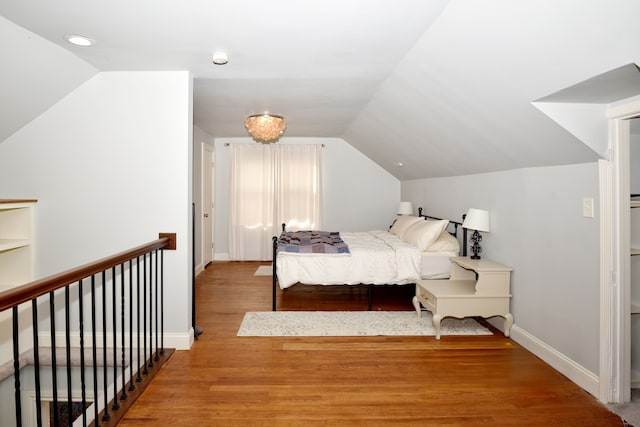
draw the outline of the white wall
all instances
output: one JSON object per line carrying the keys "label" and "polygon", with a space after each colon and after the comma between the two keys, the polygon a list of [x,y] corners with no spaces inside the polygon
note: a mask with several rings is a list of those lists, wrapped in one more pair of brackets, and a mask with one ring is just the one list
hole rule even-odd
{"label": "white wall", "polygon": [[533,336],[592,373],[598,374],[599,364],[599,214],[596,209],[595,218],[582,218],[582,197],[594,197],[594,206],[598,207],[598,163],[532,168],[476,175],[408,181],[402,183],[402,198],[426,207],[428,212],[448,218],[458,218],[471,207],[489,210],[491,217],[491,232],[483,234],[482,255],[513,267],[511,307],[516,331]]}
{"label": "white wall", "polygon": [[165,311],[164,322],[168,341],[175,337],[178,348],[187,348],[190,344],[191,241],[192,79],[188,72],[107,72],[96,75],[60,101],[0,145],[0,195],[4,198],[35,198],[39,200],[36,213],[36,275],[41,278],[157,239],[159,232],[177,232],[177,250],[165,253],[165,301],[171,303]]}
{"label": "white wall", "polygon": [[[394,177],[343,140],[338,138],[282,138],[277,144],[311,144],[320,143],[325,144],[322,154],[323,206],[323,229],[335,231],[363,231],[375,229],[387,229],[395,218],[400,197],[400,181]],[[215,259],[228,259],[228,209],[229,187],[229,149],[224,143],[257,143],[251,139],[252,138],[216,138],[215,143],[216,160],[215,181]]]}

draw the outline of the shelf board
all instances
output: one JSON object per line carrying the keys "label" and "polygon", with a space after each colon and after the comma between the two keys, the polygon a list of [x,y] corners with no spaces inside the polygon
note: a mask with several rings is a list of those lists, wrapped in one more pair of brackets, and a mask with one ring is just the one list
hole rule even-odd
{"label": "shelf board", "polygon": [[30,245],[31,241],[28,239],[0,239],[0,251],[4,251],[18,248]]}
{"label": "shelf board", "polygon": [[637,304],[631,303],[631,314],[640,314],[640,304]]}
{"label": "shelf board", "polygon": [[631,200],[630,203],[630,207],[633,208],[640,207],[640,200]]}
{"label": "shelf board", "polygon": [[640,248],[634,248],[632,247],[630,251],[632,256],[639,255],[640,255]]}

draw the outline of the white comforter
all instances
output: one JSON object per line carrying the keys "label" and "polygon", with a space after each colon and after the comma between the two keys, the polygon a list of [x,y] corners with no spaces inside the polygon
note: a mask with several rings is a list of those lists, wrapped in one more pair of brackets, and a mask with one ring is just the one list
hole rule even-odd
{"label": "white comforter", "polygon": [[340,232],[340,236],[349,247],[350,254],[304,254],[285,252],[278,252],[277,256],[276,269],[279,285],[283,289],[298,283],[319,285],[360,284],[404,284],[413,283],[420,277],[421,259],[419,249],[401,240],[396,236],[386,231],[375,230],[366,232]]}

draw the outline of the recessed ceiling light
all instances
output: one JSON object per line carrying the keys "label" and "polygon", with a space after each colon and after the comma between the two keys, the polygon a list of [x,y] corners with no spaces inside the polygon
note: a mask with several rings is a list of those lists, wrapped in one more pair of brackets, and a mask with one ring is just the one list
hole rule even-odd
{"label": "recessed ceiling light", "polygon": [[401,162],[398,162],[397,165],[398,167],[402,167],[405,165]]}
{"label": "recessed ceiling light", "polygon": [[64,38],[67,42],[77,46],[86,47],[92,46],[94,42],[90,39],[86,37],[79,35],[65,35]]}
{"label": "recessed ceiling light", "polygon": [[212,56],[212,62],[217,65],[223,65],[228,63],[228,57],[226,53],[222,52],[214,52]]}

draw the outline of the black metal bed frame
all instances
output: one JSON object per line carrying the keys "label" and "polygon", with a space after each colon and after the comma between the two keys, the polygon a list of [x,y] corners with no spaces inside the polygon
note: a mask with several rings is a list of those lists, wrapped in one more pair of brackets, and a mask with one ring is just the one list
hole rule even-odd
{"label": "black metal bed frame", "polygon": [[[272,239],[272,311],[276,311],[277,285],[276,260],[277,260],[277,248],[278,236],[273,236]],[[447,231],[456,238],[458,237],[458,229],[459,227],[463,229],[462,247],[462,256],[466,256],[467,250],[467,230],[462,227],[462,222],[458,222],[449,220],[449,224],[453,226],[453,231]],[[373,288],[377,286],[402,286],[400,285],[389,285],[362,284],[358,285],[348,285],[351,286],[363,286],[367,287],[368,310],[372,309]],[[439,218],[427,215],[422,215],[423,207],[418,208],[419,217],[434,220],[443,220]],[[286,224],[282,222],[282,232],[285,232]],[[462,215],[463,221],[466,215]]]}

